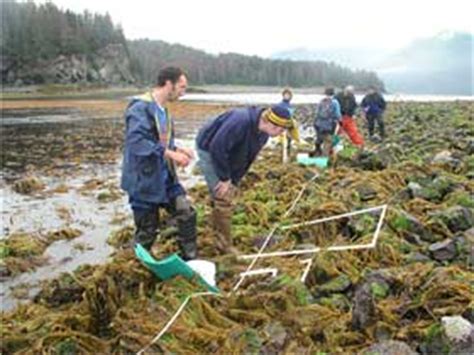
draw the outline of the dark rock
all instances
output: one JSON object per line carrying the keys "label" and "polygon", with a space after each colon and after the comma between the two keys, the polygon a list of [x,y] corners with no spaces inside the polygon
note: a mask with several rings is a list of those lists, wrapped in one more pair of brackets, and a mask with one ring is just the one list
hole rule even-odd
{"label": "dark rock", "polygon": [[412,181],[408,184],[408,188],[413,198],[419,198],[435,202],[441,202],[446,195],[454,190],[455,184],[450,180],[444,177],[436,177],[435,179],[426,181],[427,179],[421,184],[418,182]]}
{"label": "dark rock", "polygon": [[385,341],[371,345],[370,347],[364,350],[359,353],[361,355],[376,355],[374,354],[381,355],[417,355],[418,353],[414,351],[405,343],[400,341],[389,340]]}
{"label": "dark rock", "polygon": [[441,262],[453,260],[457,256],[457,252],[455,243],[453,239],[446,239],[446,240],[432,244],[430,245],[428,249],[432,257],[436,260]]}
{"label": "dark rock", "polygon": [[370,141],[377,144],[377,143],[381,143],[382,141],[382,140],[378,135],[374,135],[370,137]]}
{"label": "dark rock", "polygon": [[370,273],[364,278],[364,282],[358,285],[356,289],[353,302],[354,304],[352,311],[352,325],[353,329],[360,330],[364,329],[375,322],[376,309],[375,308],[375,302],[377,298],[383,298],[387,296],[394,281],[390,275],[382,270],[378,270]]}
{"label": "dark rock", "polygon": [[417,235],[424,241],[431,242],[435,242],[439,240],[439,236],[433,234],[415,217],[403,211],[401,211],[400,215],[393,221],[391,222],[391,226],[396,230],[401,233],[407,235]]}
{"label": "dark rock", "polygon": [[265,176],[266,179],[272,180],[276,179],[280,179],[281,175],[280,173],[270,170]]}
{"label": "dark rock", "polygon": [[11,276],[11,272],[6,265],[2,263],[1,265],[0,263],[0,279],[3,279],[8,277]]}
{"label": "dark rock", "polygon": [[469,139],[469,140],[466,145],[466,147],[465,149],[468,155],[473,155],[474,153],[474,139]]}
{"label": "dark rock", "polygon": [[470,228],[474,225],[474,217],[471,209],[466,207],[458,206],[454,206],[442,211],[432,214],[433,217],[438,218],[448,227],[451,232],[455,233],[466,230]]}
{"label": "dark rock", "polygon": [[389,166],[394,164],[400,161],[400,160],[403,156],[403,151],[402,147],[398,144],[394,143],[389,143],[391,144],[388,144],[377,152],[379,158],[384,166]]}
{"label": "dark rock", "polygon": [[376,153],[370,152],[365,151],[360,154],[356,163],[356,166],[360,166],[362,169],[367,170],[376,171],[385,169],[387,166],[380,158]]}
{"label": "dark rock", "polygon": [[409,233],[405,236],[405,240],[412,244],[419,245],[423,244],[422,243],[421,237],[416,234],[410,233]]}
{"label": "dark rock", "polygon": [[432,259],[425,255],[419,252],[412,252],[414,253],[410,253],[406,258],[407,263],[424,262],[432,262]]}
{"label": "dark rock", "polygon": [[462,317],[468,320],[469,322],[474,323],[474,308],[470,307],[472,308],[468,308],[462,315]]}
{"label": "dark rock", "polygon": [[[254,238],[253,243],[254,246],[258,249],[260,249],[263,245],[268,235],[262,235]],[[273,235],[272,237],[267,244],[267,247],[270,247],[278,243],[283,238],[279,235]]]}
{"label": "dark rock", "polygon": [[377,196],[377,192],[372,186],[365,184],[361,185],[360,185],[355,188],[358,194],[361,201],[368,201],[373,199]]}

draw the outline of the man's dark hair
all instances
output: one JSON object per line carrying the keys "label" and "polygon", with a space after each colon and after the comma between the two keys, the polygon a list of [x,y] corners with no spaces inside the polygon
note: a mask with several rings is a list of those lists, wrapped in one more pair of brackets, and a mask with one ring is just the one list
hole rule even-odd
{"label": "man's dark hair", "polygon": [[332,96],[336,93],[335,92],[334,88],[330,87],[329,87],[325,89],[324,94],[328,96]]}
{"label": "man's dark hair", "polygon": [[179,79],[182,75],[185,75],[184,71],[180,68],[171,66],[164,68],[160,70],[157,78],[157,86],[162,87],[165,85],[168,80],[171,81],[172,84],[176,84]]}

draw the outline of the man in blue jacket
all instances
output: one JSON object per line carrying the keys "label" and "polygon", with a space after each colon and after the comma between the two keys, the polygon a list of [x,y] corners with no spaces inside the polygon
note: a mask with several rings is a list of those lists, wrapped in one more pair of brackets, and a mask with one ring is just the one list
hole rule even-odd
{"label": "man in blue jacket", "polygon": [[372,86],[369,90],[368,94],[364,97],[361,103],[362,108],[368,123],[369,136],[372,141],[374,141],[374,131],[375,125],[377,122],[380,138],[382,141],[385,137],[385,127],[383,118],[383,114],[386,108],[386,103],[382,95],[378,92],[376,87]]}
{"label": "man in blue jacket", "polygon": [[165,107],[166,103],[174,101],[184,94],[187,86],[186,76],[181,69],[174,67],[166,67],[159,72],[156,85],[151,91],[141,96],[133,98],[128,106],[125,114],[126,124],[126,132],[121,187],[128,193],[136,227],[134,242],[140,244],[149,251],[157,237],[159,220],[159,209],[164,208],[176,219],[178,231],[178,243],[180,247],[182,257],[187,260],[196,258],[197,253],[196,240],[196,215],[195,211],[186,197],[184,189],[178,180],[175,166],[186,167],[195,156],[191,149],[175,147],[173,121],[168,111]]}
{"label": "man in blue jacket", "polygon": [[248,171],[252,163],[269,138],[282,134],[286,129],[290,130],[294,139],[298,139],[296,127],[287,109],[281,105],[275,105],[267,109],[254,107],[238,108],[225,112],[204,125],[199,132],[196,140],[199,159],[198,163],[203,173],[212,198],[213,207],[212,218],[213,226],[217,236],[217,248],[222,252],[236,254],[236,250],[233,246],[231,235],[231,219],[233,212],[233,199],[238,183]]}

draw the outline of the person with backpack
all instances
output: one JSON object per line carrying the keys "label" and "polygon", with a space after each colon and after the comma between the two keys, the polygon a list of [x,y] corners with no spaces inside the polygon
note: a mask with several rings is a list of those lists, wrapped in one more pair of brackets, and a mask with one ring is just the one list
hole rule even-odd
{"label": "person with backpack", "polygon": [[385,127],[383,119],[383,114],[386,108],[386,103],[382,95],[378,92],[376,87],[371,86],[367,95],[363,99],[361,105],[363,112],[367,120],[370,140],[375,141],[374,132],[375,125],[377,122],[380,138],[382,141],[385,137]]}
{"label": "person with backpack", "polygon": [[341,119],[341,114],[339,102],[334,97],[334,88],[326,88],[324,93],[325,97],[320,102],[317,107],[314,125],[316,132],[315,150],[314,155],[320,155],[327,157],[331,156],[333,141],[333,136],[338,129]]}
{"label": "person with backpack", "polygon": [[357,104],[354,93],[354,87],[350,85],[347,85],[344,90],[339,93],[335,96],[336,100],[340,103],[342,117],[341,122],[341,130],[346,133],[353,145],[357,146],[362,151],[364,147],[364,140],[362,136],[358,131],[356,123],[354,119],[354,115],[357,108]]}
{"label": "person with backpack", "polygon": [[247,172],[255,159],[270,137],[276,137],[288,130],[294,140],[298,140],[298,131],[287,109],[281,105],[274,105],[269,108],[264,108],[252,106],[234,109],[225,112],[206,123],[200,130],[196,139],[197,152],[199,158],[198,165],[203,174],[211,196],[212,206],[212,224],[217,237],[216,246],[220,252],[225,253],[237,254],[231,235],[231,222],[234,205],[234,198],[238,184]]}

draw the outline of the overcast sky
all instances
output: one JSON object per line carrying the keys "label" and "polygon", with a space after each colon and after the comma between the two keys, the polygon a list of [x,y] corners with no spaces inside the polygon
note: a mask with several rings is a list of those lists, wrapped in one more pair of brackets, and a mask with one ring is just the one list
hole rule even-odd
{"label": "overcast sky", "polygon": [[128,39],[144,38],[159,39],[173,43],[180,43],[213,53],[226,52],[234,52],[251,55],[268,56],[277,51],[298,47],[315,48],[344,47],[369,47],[393,49],[404,46],[414,39],[432,36],[444,30],[474,32],[473,20],[472,1],[466,0],[432,1],[414,0],[360,0],[356,1],[342,0],[331,1],[293,0],[236,0],[232,1],[190,0],[53,0],[52,2],[62,8],[81,12],[86,9],[92,12],[104,13],[109,12],[115,22],[121,24]]}

